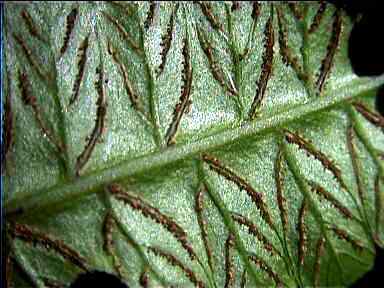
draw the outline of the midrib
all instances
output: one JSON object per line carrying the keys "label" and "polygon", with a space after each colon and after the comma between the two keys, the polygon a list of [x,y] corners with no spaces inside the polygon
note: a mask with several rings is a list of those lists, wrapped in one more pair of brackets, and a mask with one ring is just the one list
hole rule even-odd
{"label": "midrib", "polygon": [[128,160],[89,175],[83,176],[68,183],[61,183],[48,189],[42,189],[29,194],[21,193],[22,197],[16,197],[7,201],[5,205],[7,214],[19,211],[24,211],[23,215],[32,213],[46,207],[58,204],[62,204],[76,198],[94,193],[108,183],[121,180],[127,177],[167,165],[207,150],[211,150],[217,147],[231,143],[248,136],[254,136],[263,133],[269,133],[278,127],[309,114],[314,114],[322,110],[326,110],[355,97],[363,93],[376,88],[384,83],[384,75],[376,78],[357,78],[346,85],[341,87],[329,93],[310,102],[285,111],[279,111],[269,115],[264,116],[251,122],[245,122],[224,131],[219,132],[192,143],[177,145],[134,159]]}

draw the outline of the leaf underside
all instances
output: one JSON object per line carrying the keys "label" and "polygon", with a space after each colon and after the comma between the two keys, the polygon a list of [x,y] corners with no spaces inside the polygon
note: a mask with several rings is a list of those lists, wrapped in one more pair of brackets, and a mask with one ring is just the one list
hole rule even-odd
{"label": "leaf underside", "polygon": [[384,119],[374,109],[375,90],[384,83],[384,78],[359,78],[352,72],[347,53],[348,36],[353,24],[343,11],[324,3],[184,2],[161,2],[33,3],[5,3],[4,121],[5,193],[7,252],[5,256],[7,287],[67,287],[82,272],[100,270],[115,274],[131,287],[166,287],[345,286],[351,284],[372,267],[375,255],[374,245],[384,246],[384,134]]}

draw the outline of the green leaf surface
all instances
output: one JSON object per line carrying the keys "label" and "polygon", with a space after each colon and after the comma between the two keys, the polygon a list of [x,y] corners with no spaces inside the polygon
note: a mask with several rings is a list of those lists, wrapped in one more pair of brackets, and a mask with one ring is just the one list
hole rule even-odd
{"label": "green leaf surface", "polygon": [[384,77],[357,77],[352,70],[348,57],[348,39],[353,23],[344,12],[324,3],[232,2],[174,2],[5,3],[4,131],[6,166],[4,170],[8,253],[6,257],[8,287],[68,287],[81,272],[99,270],[115,274],[131,287],[261,287],[348,286],[373,267],[376,245],[384,247],[384,152],[383,118],[374,109],[375,90],[384,83]]}

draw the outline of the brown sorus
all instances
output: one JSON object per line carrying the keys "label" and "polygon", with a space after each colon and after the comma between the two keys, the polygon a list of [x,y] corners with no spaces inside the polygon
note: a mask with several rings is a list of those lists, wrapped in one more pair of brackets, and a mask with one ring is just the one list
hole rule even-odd
{"label": "brown sorus", "polygon": [[55,138],[52,131],[48,127],[44,121],[42,114],[38,105],[36,97],[32,93],[31,85],[30,81],[26,72],[19,72],[18,78],[19,82],[19,86],[21,93],[22,100],[24,105],[31,106],[34,116],[39,127],[41,131],[47,138],[55,148],[57,151],[55,152],[61,153],[65,150],[64,146],[60,141]]}
{"label": "brown sorus", "polygon": [[33,54],[31,50],[27,45],[23,39],[18,35],[17,34],[13,34],[13,36],[22,49],[23,52],[29,63],[33,68],[41,79],[45,81],[47,80],[47,78],[41,70],[41,65],[37,63]]}
{"label": "brown sorus", "polygon": [[200,28],[197,28],[197,33],[199,42],[202,49],[207,58],[210,70],[212,74],[212,75],[217,82],[232,95],[236,95],[237,93],[236,89],[230,85],[229,85],[225,79],[224,73],[219,64],[215,58],[213,52],[213,48],[211,44],[210,44],[203,31],[200,30]]}
{"label": "brown sorus", "polygon": [[331,38],[327,47],[327,52],[325,57],[322,61],[322,66],[321,64],[320,73],[316,85],[320,94],[322,92],[325,83],[331,71],[333,64],[336,52],[338,48],[340,41],[343,25],[341,11],[337,10],[334,15],[334,19],[332,29],[332,34]]}
{"label": "brown sorus", "polygon": [[159,75],[163,72],[166,62],[168,53],[170,49],[172,41],[176,15],[178,10],[179,5],[177,2],[174,9],[171,14],[170,19],[167,25],[167,29],[165,34],[162,36],[162,40],[161,45],[162,49],[160,54],[161,56],[161,62],[158,69],[158,75]]}
{"label": "brown sorus", "polygon": [[308,208],[308,204],[306,199],[304,198],[301,205],[299,213],[298,230],[299,234],[298,253],[299,264],[302,266],[304,265],[304,262],[307,249],[307,229],[305,223],[305,219]]}
{"label": "brown sorus", "polygon": [[175,107],[172,121],[168,128],[166,135],[166,142],[168,146],[172,145],[176,143],[176,137],[181,120],[186,111],[190,105],[191,101],[190,98],[192,82],[192,67],[190,57],[189,46],[188,41],[185,37],[184,41],[183,54],[184,62],[184,66],[182,74],[183,76],[183,84],[181,94],[178,102]]}
{"label": "brown sorus", "polygon": [[76,101],[78,100],[80,90],[80,86],[83,78],[84,77],[85,67],[87,56],[87,51],[89,43],[89,35],[85,37],[85,38],[80,44],[77,55],[78,59],[78,61],[77,66],[78,70],[72,90],[72,96],[70,100],[69,105],[71,105]]}
{"label": "brown sorus", "polygon": [[140,276],[139,283],[141,287],[145,288],[149,287],[149,278],[147,269],[144,269],[141,274]]}
{"label": "brown sorus", "polygon": [[232,257],[232,252],[234,245],[234,238],[233,234],[230,233],[227,238],[226,242],[225,243],[225,266],[226,276],[225,283],[224,287],[226,288],[233,287],[235,280],[235,271],[233,262]]}
{"label": "brown sorus", "polygon": [[182,262],[173,255],[155,247],[149,247],[150,250],[156,255],[165,259],[173,266],[178,267],[184,272],[187,277],[196,287],[201,288],[205,287],[205,286],[202,281],[198,279],[193,271],[182,263]]}
{"label": "brown sorus", "polygon": [[277,287],[282,287],[283,283],[278,274],[275,273],[272,269],[264,260],[260,258],[255,255],[248,256],[250,257],[248,258],[253,262],[262,270],[267,273],[270,278],[272,278],[275,282]]}
{"label": "brown sorus", "polygon": [[257,20],[260,15],[261,9],[260,3],[257,1],[253,1],[252,6],[252,13],[251,15],[254,20]]}
{"label": "brown sorus", "polygon": [[333,225],[331,228],[332,231],[337,235],[339,239],[344,240],[352,245],[353,248],[361,252],[363,250],[363,246],[362,242],[351,237],[348,232],[344,230]]}
{"label": "brown sorus", "polygon": [[234,221],[247,228],[249,233],[256,237],[256,239],[262,243],[264,248],[272,255],[276,255],[281,256],[281,254],[266,237],[265,235],[261,233],[256,225],[252,221],[245,217],[241,215],[236,213],[232,213],[232,217]]}
{"label": "brown sorus", "polygon": [[298,6],[298,4],[294,2],[290,2],[289,4],[288,2],[288,5],[292,13],[298,21],[299,20],[303,20],[304,18],[303,12],[301,10]]}
{"label": "brown sorus", "polygon": [[273,48],[275,40],[274,34],[273,21],[272,15],[270,16],[266,24],[264,32],[265,42],[264,46],[263,61],[261,72],[257,83],[257,87],[256,92],[249,114],[250,119],[254,119],[256,117],[257,111],[260,107],[265,97],[265,93],[267,88],[268,81],[272,75],[273,57],[274,52]]}
{"label": "brown sorus", "polygon": [[192,246],[187,239],[187,235],[183,228],[178,224],[170,217],[162,213],[156,208],[145,202],[144,200],[125,191],[117,184],[110,184],[107,188],[110,193],[117,199],[124,202],[132,207],[132,209],[140,211],[144,216],[150,218],[161,225],[173,235],[176,239],[188,253],[191,260],[195,260],[197,258]]}
{"label": "brown sorus", "polygon": [[308,154],[313,156],[316,159],[321,162],[325,169],[329,170],[334,176],[339,183],[341,187],[347,190],[347,188],[341,176],[341,172],[339,168],[323,153],[315,148],[312,143],[295,133],[285,130],[285,138],[288,143],[295,144],[301,149],[305,150]]}
{"label": "brown sorus", "polygon": [[119,51],[114,47],[110,41],[108,41],[108,52],[112,57],[114,61],[119,68],[120,72],[123,78],[124,86],[124,87],[129,98],[132,106],[136,110],[144,115],[145,113],[143,106],[143,105],[139,96],[135,91],[131,82],[129,79],[127,68],[121,60]]}
{"label": "brown sorus", "polygon": [[379,114],[372,111],[366,106],[363,103],[359,102],[354,102],[353,105],[358,112],[366,119],[374,125],[381,128],[384,128],[384,117]]}
{"label": "brown sorus", "polygon": [[231,8],[231,12],[235,11],[240,9],[240,2],[238,1],[231,1],[232,3]]}
{"label": "brown sorus", "polygon": [[312,181],[309,182],[309,183],[311,187],[311,190],[315,192],[331,203],[343,216],[349,219],[352,219],[353,215],[352,214],[347,207],[346,207],[338,200],[328,191],[324,189],[321,185]]}
{"label": "brown sorus", "polygon": [[148,30],[150,26],[152,26],[155,14],[156,8],[158,4],[154,1],[150,1],[149,8],[147,15],[147,17],[144,24],[145,29]]}
{"label": "brown sorus", "polygon": [[14,223],[11,231],[11,235],[13,238],[17,238],[34,245],[40,245],[45,248],[49,250],[53,250],[59,254],[65,259],[69,261],[84,271],[88,271],[88,266],[86,260],[76,251],[64,243],[63,241],[54,239],[48,235],[31,228],[24,224]]}
{"label": "brown sorus", "polygon": [[63,44],[61,49],[60,50],[61,55],[63,55],[66,51],[67,50],[71,34],[73,30],[78,14],[78,8],[75,8],[71,10],[71,12],[67,15],[66,22],[66,29]]}
{"label": "brown sorus", "polygon": [[198,3],[200,6],[203,14],[206,18],[210,24],[213,29],[222,31],[223,33],[224,31],[222,25],[220,24],[218,20],[214,15],[212,11],[211,5],[207,2],[202,1],[198,1]]}
{"label": "brown sorus", "polygon": [[258,209],[264,221],[275,231],[276,231],[272,218],[268,211],[268,208],[266,204],[263,199],[263,195],[255,190],[255,189],[243,179],[237,175],[232,171],[228,168],[221,164],[221,162],[216,158],[207,154],[203,154],[202,159],[209,165],[211,169],[217,172],[217,173],[238,186],[240,190],[244,190],[246,192]]}
{"label": "brown sorus", "polygon": [[326,9],[327,5],[327,2],[325,1],[320,1],[319,7],[317,11],[315,17],[314,15],[313,21],[311,24],[310,28],[308,32],[311,33],[315,32],[318,28],[322,20],[325,13],[324,13]]}
{"label": "brown sorus", "polygon": [[[251,35],[253,34],[258,20],[261,12],[261,6],[259,2],[257,1],[252,1],[252,11],[251,16],[253,20],[252,27],[251,32],[250,30]],[[242,61],[247,58],[249,54],[251,51],[249,45],[251,40],[251,36],[248,40],[248,42],[242,53],[239,53],[239,61]]]}
{"label": "brown sorus", "polygon": [[32,36],[39,40],[43,42],[45,42],[34,21],[30,14],[29,14],[27,10],[23,9],[20,14],[23,19],[25,24],[26,24],[28,30]]}
{"label": "brown sorus", "polygon": [[103,230],[103,236],[104,238],[103,249],[106,253],[112,257],[113,263],[114,268],[121,279],[123,279],[123,272],[122,265],[115,251],[113,236],[113,233],[116,228],[116,223],[114,218],[113,217],[111,212],[107,212],[105,218],[104,217]]}
{"label": "brown sorus", "polygon": [[110,248],[113,244],[113,231],[115,227],[116,224],[114,219],[110,212],[107,212],[105,218],[104,217],[103,230],[103,238],[104,236],[103,250],[106,252],[108,252]]}
{"label": "brown sorus", "polygon": [[300,80],[305,81],[306,81],[307,77],[304,72],[302,67],[299,62],[298,58],[294,56],[292,51],[288,45],[288,39],[287,33],[286,24],[284,21],[284,17],[280,7],[276,7],[278,19],[279,29],[279,47],[280,47],[279,51],[281,55],[283,62],[294,70]]}
{"label": "brown sorus", "polygon": [[116,28],[122,38],[127,42],[131,49],[139,55],[143,55],[143,51],[139,45],[135,43],[132,37],[124,27],[118,20],[107,13],[103,11],[102,13],[108,21],[112,23]]}
{"label": "brown sorus", "polygon": [[77,157],[75,169],[77,175],[79,176],[81,171],[85,165],[89,160],[94,149],[96,144],[100,141],[100,139],[105,131],[105,124],[107,108],[106,97],[104,86],[104,73],[103,68],[101,63],[96,70],[98,78],[95,84],[95,87],[98,95],[98,99],[96,103],[97,108],[95,124],[92,133],[90,135],[82,153]]}

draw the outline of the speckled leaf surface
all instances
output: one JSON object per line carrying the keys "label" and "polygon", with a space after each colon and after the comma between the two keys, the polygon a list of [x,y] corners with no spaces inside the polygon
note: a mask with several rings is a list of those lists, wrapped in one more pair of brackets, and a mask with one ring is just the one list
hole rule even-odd
{"label": "speckled leaf surface", "polygon": [[128,3],[5,3],[5,84],[4,88],[6,167],[4,171],[7,226],[7,282],[10,287],[67,287],[80,273],[97,270],[115,274],[130,287],[263,287],[348,286],[371,268],[375,255],[374,244],[384,247],[384,163],[384,120],[374,109],[375,90],[384,83],[384,77],[369,78],[358,77],[352,72],[347,53],[348,36],[353,24],[345,13],[329,4],[233,2],[187,3],[156,2]]}

